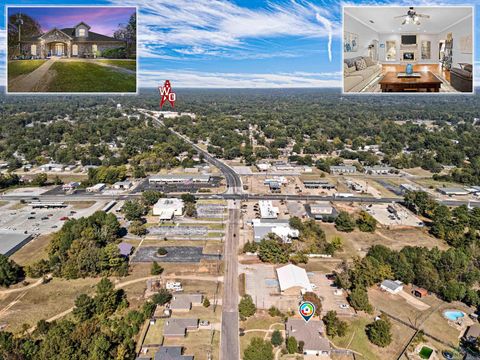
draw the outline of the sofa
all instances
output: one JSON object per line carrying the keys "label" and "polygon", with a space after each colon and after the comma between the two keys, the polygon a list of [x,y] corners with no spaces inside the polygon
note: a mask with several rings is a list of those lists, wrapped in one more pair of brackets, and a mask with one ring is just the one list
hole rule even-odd
{"label": "sofa", "polygon": [[473,88],[473,81],[472,64],[461,64],[462,68],[452,68],[450,72],[450,83],[452,87],[461,92],[472,92]]}
{"label": "sofa", "polygon": [[[354,58],[344,59],[344,92],[359,92],[366,86],[376,77],[381,74],[382,66],[373,60],[369,57],[364,56],[360,56]],[[362,58],[364,61],[366,66],[360,65]]]}

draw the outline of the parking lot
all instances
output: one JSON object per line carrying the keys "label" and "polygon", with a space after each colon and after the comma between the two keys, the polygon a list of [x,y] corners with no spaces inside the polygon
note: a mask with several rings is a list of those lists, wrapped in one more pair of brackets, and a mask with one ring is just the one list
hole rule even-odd
{"label": "parking lot", "polygon": [[217,192],[213,189],[219,189],[221,184],[222,178],[218,176],[213,176],[210,182],[206,183],[200,183],[186,182],[182,183],[162,184],[149,183],[148,179],[146,179],[137,186],[132,192],[135,193],[140,193],[147,190],[155,190],[160,191],[164,193],[174,193],[185,192],[196,193],[200,191],[200,189],[208,189],[212,192]]}
{"label": "parking lot", "polygon": [[348,306],[348,302],[346,298],[346,292],[333,285],[333,280],[329,280],[325,274],[314,272],[307,273],[311,282],[314,286],[314,292],[320,297],[322,304],[322,313],[325,313],[331,310],[336,311],[338,315],[351,316],[355,313],[352,308]]}
{"label": "parking lot", "polygon": [[28,204],[24,204],[17,202],[11,202],[10,204],[0,207],[0,229],[28,231],[26,233],[36,233],[45,234],[57,231],[63,224],[67,218],[78,218],[84,216],[88,216],[101,209],[106,204],[103,202],[96,202],[93,206],[83,209],[74,209],[74,206],[68,204],[65,208],[41,209],[34,209]]}
{"label": "parking lot", "polygon": [[402,206],[398,204],[392,204],[388,205],[384,204],[370,204],[365,210],[377,220],[381,224],[387,226],[402,226],[423,227],[424,225],[422,221],[416,216],[411,212]]}
{"label": "parking lot", "polygon": [[225,210],[225,205],[223,204],[197,204],[196,207],[197,217],[200,218],[221,218],[224,216]]}
{"label": "parking lot", "polygon": [[297,295],[287,295],[281,294],[277,277],[274,266],[265,264],[257,264],[253,265],[242,265],[242,270],[245,274],[245,287],[246,293],[250,295],[258,308],[267,309],[274,306],[283,311],[296,310],[298,309],[298,304],[301,299],[300,293]]}
{"label": "parking lot", "polygon": [[167,254],[163,256],[159,256],[157,252],[159,248],[158,246],[145,246],[139,248],[131,258],[131,262],[151,262],[155,261],[160,262],[170,262],[193,263],[197,263],[203,260],[218,260],[221,255],[215,254],[203,254],[203,247],[185,246],[169,246],[163,247],[167,252]]}
{"label": "parking lot", "polygon": [[167,226],[149,227],[149,235],[174,236],[187,236],[185,237],[194,236],[199,236],[206,235],[209,229],[205,226],[175,226]]}

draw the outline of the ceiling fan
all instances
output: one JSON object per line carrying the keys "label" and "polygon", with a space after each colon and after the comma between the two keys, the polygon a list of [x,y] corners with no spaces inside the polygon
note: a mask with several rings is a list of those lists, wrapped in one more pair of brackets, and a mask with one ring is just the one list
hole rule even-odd
{"label": "ceiling fan", "polygon": [[429,15],[421,14],[417,14],[416,9],[415,11],[414,7],[409,7],[409,10],[408,10],[406,15],[403,15],[394,17],[395,19],[402,18],[403,18],[402,25],[409,24],[421,25],[420,20],[421,18],[428,19],[431,17]]}

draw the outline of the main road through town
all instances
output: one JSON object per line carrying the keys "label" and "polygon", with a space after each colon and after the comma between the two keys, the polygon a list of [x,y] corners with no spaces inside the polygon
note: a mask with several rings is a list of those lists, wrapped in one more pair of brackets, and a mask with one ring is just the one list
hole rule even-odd
{"label": "main road through town", "polygon": [[[228,218],[223,257],[224,259],[224,280],[222,306],[222,313],[220,355],[220,360],[235,360],[240,359],[239,336],[239,319],[238,304],[239,298],[238,275],[238,261],[240,210],[240,200],[232,199],[228,201]],[[217,159],[191,141],[183,135],[169,128],[169,131],[179,137],[195,149],[198,153],[203,155],[204,160],[216,167],[222,172],[226,180],[227,186],[226,194],[237,196],[243,194],[243,189],[240,176],[228,165]],[[140,110],[145,115],[153,119],[155,126],[165,126],[161,120],[145,112]]]}

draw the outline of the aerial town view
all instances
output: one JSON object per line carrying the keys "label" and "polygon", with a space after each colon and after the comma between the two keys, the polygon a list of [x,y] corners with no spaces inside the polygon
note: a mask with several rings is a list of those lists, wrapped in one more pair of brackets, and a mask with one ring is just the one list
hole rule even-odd
{"label": "aerial town view", "polygon": [[[235,1],[231,0],[179,2],[117,0],[70,12],[68,2],[41,12],[34,1],[22,8],[9,4],[0,24],[2,83],[0,98],[0,360],[441,360],[480,360],[480,97],[474,93],[475,45],[471,36],[476,3],[446,12],[436,8],[387,3],[383,9],[401,36],[410,36],[410,44],[397,43],[399,51],[418,55],[398,62],[388,59],[385,47],[392,34],[382,34],[382,18],[359,3],[348,6],[348,35],[342,25],[344,9],[334,1]],[[425,94],[420,79],[434,77],[448,94]],[[11,90],[29,85],[30,75],[50,63],[38,83],[20,95]],[[389,76],[399,80],[393,94],[383,95],[379,83]],[[64,77],[57,69],[83,65],[79,74]],[[353,91],[368,94],[349,94],[344,85],[358,80]],[[110,40],[98,35],[106,29],[117,29]],[[427,37],[432,57],[421,57]],[[373,61],[377,72],[367,74],[366,63]],[[435,21],[435,32],[421,27]],[[85,75],[90,67],[99,76]],[[63,77],[65,88],[55,88]]]}

